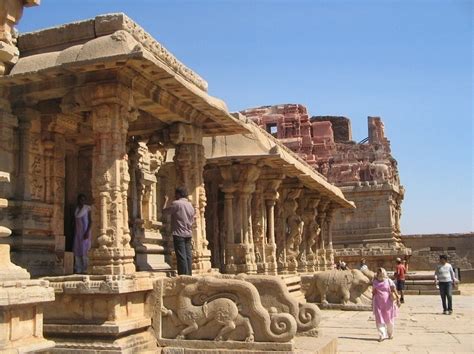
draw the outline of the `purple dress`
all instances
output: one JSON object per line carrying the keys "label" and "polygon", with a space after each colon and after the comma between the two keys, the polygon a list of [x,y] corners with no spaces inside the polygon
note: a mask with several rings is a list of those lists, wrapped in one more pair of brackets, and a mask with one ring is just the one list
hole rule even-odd
{"label": "purple dress", "polygon": [[80,257],[87,256],[87,253],[91,246],[91,230],[89,230],[87,239],[84,239],[84,234],[88,227],[90,222],[89,215],[91,208],[89,205],[83,205],[82,208],[77,207],[75,211],[75,229],[73,251],[74,255]]}
{"label": "purple dress", "polygon": [[384,324],[394,324],[394,320],[397,316],[398,312],[398,308],[392,300],[390,295],[391,291],[391,286],[396,286],[390,279],[386,279],[382,281],[375,279],[373,282],[373,289],[376,291],[373,295],[373,312],[375,316],[375,320],[377,325]]}

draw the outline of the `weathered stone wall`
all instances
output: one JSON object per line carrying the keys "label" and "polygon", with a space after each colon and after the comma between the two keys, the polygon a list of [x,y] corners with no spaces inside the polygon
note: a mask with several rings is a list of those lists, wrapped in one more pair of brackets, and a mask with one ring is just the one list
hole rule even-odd
{"label": "weathered stone wall", "polygon": [[411,271],[418,270],[433,270],[438,263],[440,254],[444,254],[448,255],[449,262],[456,268],[467,269],[473,269],[474,263],[474,232],[461,234],[431,234],[403,235],[402,240],[406,246],[412,248],[412,255],[409,262],[409,268]]}
{"label": "weathered stone wall", "polygon": [[331,122],[332,127],[334,134],[334,141],[337,143],[349,143],[352,139],[352,132],[351,123],[350,119],[345,117],[339,116],[314,116],[309,120],[312,122],[316,122],[327,121]]}

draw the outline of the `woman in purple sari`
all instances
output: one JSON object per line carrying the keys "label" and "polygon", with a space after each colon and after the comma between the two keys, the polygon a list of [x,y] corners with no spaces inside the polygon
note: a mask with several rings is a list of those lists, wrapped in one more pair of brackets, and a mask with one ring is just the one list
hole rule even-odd
{"label": "woman in purple sari", "polygon": [[91,227],[92,223],[91,212],[91,206],[85,204],[86,198],[84,194],[78,194],[78,203],[75,212],[75,228],[73,249],[74,257],[74,272],[77,274],[85,274],[88,266],[88,252],[91,246]]}
{"label": "woman in purple sari", "polygon": [[383,268],[379,268],[373,281],[373,292],[372,290],[373,297],[372,304],[377,328],[379,332],[379,341],[393,338],[395,321],[398,314],[398,308],[400,305],[400,299],[393,281],[388,278],[386,270]]}

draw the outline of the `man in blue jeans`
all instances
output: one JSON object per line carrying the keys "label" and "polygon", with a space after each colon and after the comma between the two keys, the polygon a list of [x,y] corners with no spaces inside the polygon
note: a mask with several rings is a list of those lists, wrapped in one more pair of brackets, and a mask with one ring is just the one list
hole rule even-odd
{"label": "man in blue jeans", "polygon": [[435,282],[439,287],[440,294],[442,301],[443,310],[443,314],[447,314],[451,315],[453,311],[452,308],[452,289],[456,282],[458,282],[453,269],[451,265],[447,261],[448,259],[446,255],[439,255],[439,264],[435,271]]}
{"label": "man in blue jeans", "polygon": [[175,199],[168,207],[168,198],[166,195],[163,210],[163,214],[171,216],[171,229],[176,257],[177,261],[178,275],[192,275],[192,248],[191,244],[192,238],[192,226],[194,222],[195,212],[194,208],[187,198],[188,196],[187,190],[183,187],[178,187],[175,191]]}

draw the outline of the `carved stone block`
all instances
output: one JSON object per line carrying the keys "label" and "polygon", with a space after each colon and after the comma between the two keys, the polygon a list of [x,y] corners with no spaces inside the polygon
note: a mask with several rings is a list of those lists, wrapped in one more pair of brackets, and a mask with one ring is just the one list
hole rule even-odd
{"label": "carved stone block", "polygon": [[153,320],[153,327],[157,339],[160,346],[169,346],[196,347],[209,348],[208,340],[213,340],[212,348],[270,350],[292,350],[292,341],[297,329],[296,319],[288,313],[278,313],[276,309],[269,311],[263,306],[257,288],[249,282],[242,279],[218,276],[180,276],[175,278],[161,279],[155,282]]}

